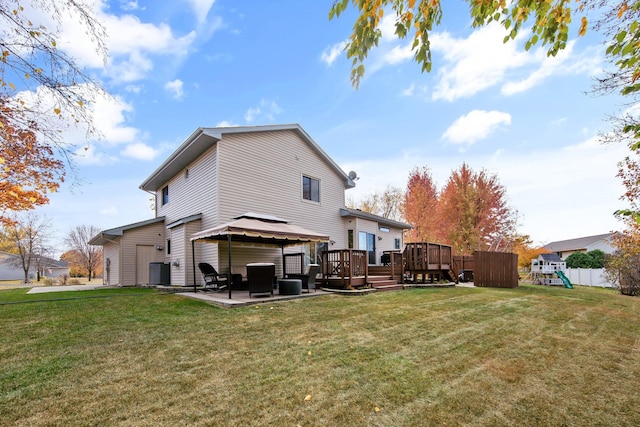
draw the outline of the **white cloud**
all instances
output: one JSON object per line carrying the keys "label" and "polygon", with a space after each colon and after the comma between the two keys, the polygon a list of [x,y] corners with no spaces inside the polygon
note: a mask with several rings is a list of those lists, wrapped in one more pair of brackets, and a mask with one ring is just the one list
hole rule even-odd
{"label": "white cloud", "polygon": [[231,121],[228,121],[224,120],[216,124],[216,127],[238,127],[239,125]]}
{"label": "white cloud", "polygon": [[121,153],[123,156],[133,158],[139,160],[143,160],[148,161],[152,160],[159,154],[159,150],[158,150],[143,143],[139,142],[127,145]]}
{"label": "white cloud", "polygon": [[101,166],[110,165],[117,163],[118,159],[109,155],[96,144],[90,144],[82,147],[78,147],[73,154],[73,159],[78,165],[87,166]]}
{"label": "white cloud", "polygon": [[102,136],[102,140],[108,144],[114,144],[127,143],[136,140],[139,136],[140,131],[137,128],[124,125],[127,121],[126,115],[133,112],[133,106],[127,103],[119,97],[102,96],[97,98],[92,104],[94,124]]}
{"label": "white cloud", "polygon": [[183,81],[179,79],[178,79],[171,81],[167,82],[164,86],[165,90],[170,93],[173,98],[178,100],[182,98],[184,94],[183,87]]}
{"label": "white cloud", "polygon": [[284,111],[274,100],[269,100],[262,98],[258,106],[249,108],[245,114],[244,118],[247,123],[251,123],[258,119],[260,120],[272,122],[275,121],[275,117]]}
{"label": "white cloud", "polygon": [[139,5],[137,0],[120,0],[120,7],[124,10],[130,11],[141,10],[145,10],[146,8]]}
{"label": "white cloud", "polygon": [[342,54],[347,43],[347,41],[342,41],[326,48],[321,55],[321,60],[329,66],[331,66],[336,59]]}
{"label": "white cloud", "polygon": [[[92,119],[97,135],[87,135],[86,124],[76,124],[74,117],[55,101],[51,92],[40,86],[35,92],[27,91],[20,92],[15,96],[22,100],[25,104],[39,112],[38,119],[45,129],[60,129],[60,139],[71,146],[84,147],[89,140],[97,143],[110,145],[131,142],[137,139],[139,135],[139,129],[126,125],[127,119],[126,115],[133,112],[133,107],[121,98],[102,92],[97,92],[85,85],[78,85],[76,93],[85,100],[83,108],[88,117]],[[64,109],[57,116],[52,114],[53,109],[56,105]]]}
{"label": "white cloud", "polygon": [[511,115],[505,112],[493,111],[474,110],[460,117],[446,130],[442,137],[454,144],[466,145],[470,145],[481,139],[485,139],[501,125],[507,125],[511,124]]}
{"label": "white cloud", "polygon": [[539,68],[528,75],[527,77],[517,81],[510,81],[504,84],[501,89],[502,93],[507,96],[523,92],[541,83],[548,78],[554,75],[565,75],[588,74],[592,73],[599,68],[601,61],[599,55],[595,54],[579,56],[574,55],[575,40],[568,42],[566,48],[560,51],[555,57],[549,56],[541,49],[537,50],[535,56],[536,61],[541,63]]}
{"label": "white cloud", "polygon": [[[117,16],[108,12],[107,4],[101,0],[91,0],[88,5],[96,11],[96,19],[103,25],[105,32],[104,40],[109,53],[107,64],[96,50],[96,45],[86,33],[86,29],[80,25],[80,19],[68,13],[61,16],[60,28],[61,32],[57,46],[76,61],[77,66],[101,70],[108,77],[116,82],[133,82],[146,77],[154,68],[155,56],[162,56],[176,62],[188,54],[196,39],[197,33],[193,31],[178,37],[167,23],[155,24],[142,22],[138,17],[130,14]],[[125,2],[122,7],[139,8],[136,2]],[[44,24],[55,25],[53,22],[44,20]]]}
{"label": "white cloud", "polygon": [[411,83],[409,86],[401,91],[400,95],[406,97],[411,97],[415,95],[424,95],[426,94],[428,90],[427,86],[423,85],[416,85],[415,83]]}
{"label": "white cloud", "polygon": [[469,37],[462,39],[453,38],[449,33],[437,33],[432,35],[431,40],[432,51],[442,53],[444,63],[439,69],[437,75],[438,81],[432,95],[434,100],[443,99],[449,101],[471,96],[476,93],[503,81],[508,70],[519,68],[533,61],[533,56],[523,51],[518,51],[516,42],[503,43],[504,30],[499,24],[491,24],[474,31]]}
{"label": "white cloud", "polygon": [[191,7],[193,11],[195,16],[199,23],[203,23],[207,18],[209,12],[215,1],[216,0],[185,0]]}
{"label": "white cloud", "polygon": [[415,90],[415,86],[416,87],[414,83],[411,83],[410,86],[402,91],[402,96],[406,96],[408,97],[413,96]]}

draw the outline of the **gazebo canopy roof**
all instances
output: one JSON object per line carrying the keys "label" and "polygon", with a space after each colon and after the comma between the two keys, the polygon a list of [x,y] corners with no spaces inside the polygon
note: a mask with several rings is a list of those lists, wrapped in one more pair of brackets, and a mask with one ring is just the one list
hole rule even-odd
{"label": "gazebo canopy roof", "polygon": [[230,222],[205,230],[192,234],[190,241],[215,241],[228,240],[230,236],[233,242],[242,242],[281,245],[282,246],[310,242],[329,242],[329,236],[309,230],[300,226],[289,224],[288,221],[274,217],[255,214],[246,214],[237,218]]}

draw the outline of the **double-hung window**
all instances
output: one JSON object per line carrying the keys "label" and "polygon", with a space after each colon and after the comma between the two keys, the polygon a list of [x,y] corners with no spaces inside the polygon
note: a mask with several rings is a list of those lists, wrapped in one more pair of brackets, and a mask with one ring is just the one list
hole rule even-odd
{"label": "double-hung window", "polygon": [[318,179],[312,178],[304,175],[302,180],[303,186],[303,199],[312,201],[316,202],[320,202],[320,189],[319,187],[320,183]]}

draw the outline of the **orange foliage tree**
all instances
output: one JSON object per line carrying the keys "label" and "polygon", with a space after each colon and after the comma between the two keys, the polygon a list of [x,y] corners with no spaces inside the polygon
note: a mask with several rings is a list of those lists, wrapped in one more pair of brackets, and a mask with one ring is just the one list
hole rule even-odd
{"label": "orange foliage tree", "polygon": [[[80,252],[74,249],[72,249],[63,253],[60,257],[61,260],[68,262],[69,266],[69,275],[72,277],[88,277],[88,273],[84,259]],[[103,275],[102,260],[102,250],[96,256],[97,261],[92,273],[92,277],[99,277]]]}
{"label": "orange foliage tree", "polygon": [[522,235],[515,239],[513,243],[512,251],[518,255],[518,265],[519,269],[528,270],[530,269],[532,260],[537,259],[541,253],[550,253],[550,251],[539,246],[534,246],[533,243],[528,235]]}
{"label": "orange foliage tree", "polygon": [[488,174],[485,170],[476,173],[464,162],[459,170],[454,171],[445,185],[439,197],[439,205],[441,221],[446,237],[457,253],[462,254],[470,254],[477,250],[504,250],[512,239],[517,222],[517,212],[513,210],[507,205],[506,190],[499,182],[497,176]]}
{"label": "orange foliage tree", "polygon": [[416,167],[410,173],[402,206],[403,216],[414,228],[408,231],[407,238],[408,241],[440,241],[442,234],[439,226],[438,213],[438,191],[428,166],[420,168]]}
{"label": "orange foliage tree", "polygon": [[[56,191],[64,180],[64,164],[55,158],[52,147],[39,143],[33,130],[14,127],[8,119],[11,115],[11,110],[4,101],[0,100],[0,142],[0,222],[4,224],[10,224],[12,220],[7,216],[7,212],[29,210],[36,206],[48,203],[47,193]],[[37,125],[33,124],[32,129],[37,129]]]}
{"label": "orange foliage tree", "polygon": [[518,213],[507,205],[506,190],[499,182],[497,176],[491,175],[485,171],[475,172],[464,162],[459,170],[454,171],[442,190],[438,192],[428,168],[415,169],[411,172],[403,205],[404,215],[408,222],[414,226],[407,239],[409,241],[433,241],[452,245],[456,254],[470,254],[477,250],[487,250],[500,251],[511,250],[518,237],[516,230]]}

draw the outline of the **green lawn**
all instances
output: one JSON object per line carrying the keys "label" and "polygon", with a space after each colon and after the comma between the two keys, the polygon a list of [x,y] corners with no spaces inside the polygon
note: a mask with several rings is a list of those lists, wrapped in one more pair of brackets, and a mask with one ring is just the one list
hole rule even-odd
{"label": "green lawn", "polygon": [[121,289],[28,295],[24,289],[0,291],[0,425],[51,426],[121,425],[126,426],[181,425],[365,426],[502,425],[525,426],[569,425],[640,426],[640,298],[623,297],[610,290],[577,287],[573,289],[522,286],[517,289],[458,288],[410,290],[372,294],[360,297],[331,296],[227,310],[178,296],[141,289]]}

